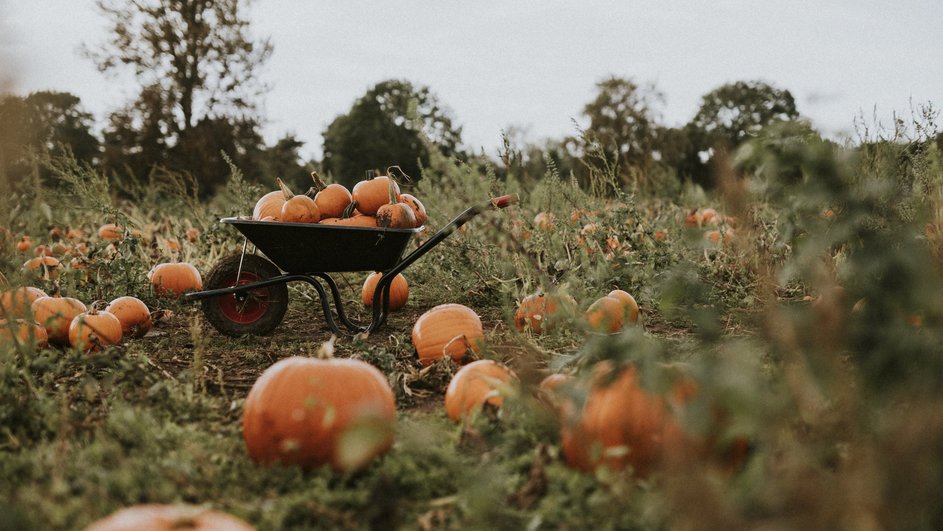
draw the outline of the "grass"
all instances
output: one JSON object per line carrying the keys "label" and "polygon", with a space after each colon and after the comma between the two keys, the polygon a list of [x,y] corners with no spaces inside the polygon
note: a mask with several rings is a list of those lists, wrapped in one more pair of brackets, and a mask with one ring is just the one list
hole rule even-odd
{"label": "grass", "polygon": [[[241,436],[242,400],[259,374],[281,357],[313,355],[330,336],[309,286],[292,286],[290,311],[273,336],[232,339],[215,333],[194,305],[155,298],[144,276],[153,264],[173,260],[190,260],[203,272],[242,243],[217,218],[248,213],[261,193],[235,174],[217,199],[202,205],[173,181],[118,192],[103,178],[66,160],[46,161],[68,185],[66,192],[24,188],[6,198],[10,236],[1,242],[0,272],[14,285],[49,286],[19,270],[27,255],[13,250],[13,235],[27,234],[45,244],[52,226],[81,228],[90,236],[86,267],[64,269],[60,281],[65,292],[86,302],[131,294],[164,311],[152,334],[97,353],[3,345],[0,353],[0,529],[76,529],[125,506],[141,503],[188,503],[230,512],[262,529],[361,528],[593,528],[620,529],[800,527],[839,529],[893,528],[934,529],[943,524],[935,499],[943,484],[943,410],[941,396],[943,309],[939,230],[943,169],[937,145],[917,139],[843,147],[789,129],[769,131],[728,160],[717,195],[690,188],[669,196],[613,195],[602,167],[595,188],[611,194],[602,198],[552,174],[525,191],[512,175],[505,182],[449,160],[435,160],[412,191],[425,202],[433,229],[475,201],[513,191],[522,194],[521,205],[478,217],[404,272],[411,285],[410,303],[367,339],[338,338],[335,355],[363,359],[384,371],[397,397],[398,417],[394,449],[358,474],[257,466],[248,458]],[[602,469],[587,475],[567,468],[560,444],[558,420],[531,393],[547,371],[587,372],[601,360],[635,364],[648,391],[665,395],[681,373],[697,380],[698,395],[680,416],[687,433],[713,441],[698,458],[668,463],[648,478]],[[456,366],[443,362],[421,371],[409,338],[412,324],[429,307],[448,302],[465,304],[481,314],[489,344],[482,356],[506,362],[522,382],[497,416],[482,415],[462,427],[445,418],[442,395]],[[518,300],[537,291],[570,293],[580,303],[579,312],[616,287],[633,293],[642,307],[642,324],[610,337],[586,332],[577,313],[543,336],[514,330],[512,316]],[[705,228],[685,227],[686,213],[707,206],[736,217],[735,242],[715,246],[704,239]],[[358,289],[366,274],[343,274],[339,279],[347,307],[361,314]],[[106,220],[124,225],[128,237],[113,249],[91,235]],[[755,450],[742,466],[730,466],[726,443],[745,436]],[[553,213],[554,230],[542,232],[532,221],[538,212]],[[194,244],[182,237],[191,226],[202,232]],[[578,208],[596,214],[570,221]],[[180,251],[169,250],[168,237],[182,242]]]}

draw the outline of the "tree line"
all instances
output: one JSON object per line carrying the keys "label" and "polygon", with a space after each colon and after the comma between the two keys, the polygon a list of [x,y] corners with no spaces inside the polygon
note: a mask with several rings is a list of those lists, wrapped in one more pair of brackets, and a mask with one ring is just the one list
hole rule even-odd
{"label": "tree line", "polygon": [[106,76],[132,72],[138,88],[137,97],[110,112],[104,127],[96,132],[94,116],[84,110],[77,95],[51,91],[0,96],[0,176],[14,183],[33,177],[51,179],[36,157],[68,150],[74,158],[120,180],[145,181],[168,171],[189,174],[203,196],[210,195],[230,174],[223,152],[251,179],[270,184],[278,176],[290,182],[307,183],[307,174],[315,169],[337,182],[349,185],[363,177],[365,171],[397,164],[417,179],[434,153],[493,168],[500,175],[512,172],[523,180],[544,178],[551,171],[590,186],[592,168],[585,161],[593,157],[615,169],[623,187],[649,186],[653,180],[690,181],[710,187],[712,159],[719,150],[729,150],[772,123],[800,119],[792,93],[761,81],[730,82],[704,95],[696,115],[682,127],[666,126],[660,116],[666,97],[653,85],[613,76],[597,82],[593,98],[582,108],[585,127],[566,137],[528,143],[513,126],[504,132],[504,148],[496,157],[465,148],[458,120],[430,88],[397,78],[379,82],[358,98],[347,112],[336,117],[323,132],[323,159],[303,161],[299,150],[305,143],[290,133],[269,146],[263,138],[260,104],[267,89],[258,74],[274,49],[270,40],[253,37],[247,16],[248,0],[152,0],[129,3],[118,0],[97,0],[98,9],[111,23],[106,42],[85,46],[83,54]]}

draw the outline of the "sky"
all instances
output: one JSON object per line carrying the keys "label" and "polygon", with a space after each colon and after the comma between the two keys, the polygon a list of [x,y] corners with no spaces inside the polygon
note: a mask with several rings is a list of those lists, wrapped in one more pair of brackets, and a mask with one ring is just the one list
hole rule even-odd
{"label": "sky", "polygon": [[[893,111],[909,116],[913,107],[930,102],[943,106],[943,0],[710,0],[516,0],[438,0],[255,0],[249,13],[254,37],[270,37],[275,51],[260,75],[272,88],[260,104],[267,121],[264,132],[270,143],[290,132],[306,143],[302,151],[306,157],[320,157],[323,130],[372,85],[394,77],[429,86],[462,126],[465,146],[495,156],[501,143],[501,132],[512,127],[523,131],[528,142],[574,134],[583,106],[594,98],[596,82],[613,75],[655,85],[667,101],[659,110],[663,123],[681,126],[694,116],[703,95],[727,82],[758,79],[793,92],[799,112],[830,137],[853,136],[856,115],[889,124]],[[132,77],[109,79],[77,52],[82,43],[94,47],[108,38],[105,20],[96,12],[93,0],[0,0],[0,89],[23,95],[36,90],[60,90],[79,95],[85,108],[100,118],[136,95]]]}

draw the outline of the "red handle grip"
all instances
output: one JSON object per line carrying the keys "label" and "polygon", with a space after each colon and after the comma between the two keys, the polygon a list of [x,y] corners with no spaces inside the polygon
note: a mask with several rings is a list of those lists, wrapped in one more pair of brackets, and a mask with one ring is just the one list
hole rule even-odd
{"label": "red handle grip", "polygon": [[502,209],[507,207],[518,202],[519,198],[516,194],[510,194],[490,199],[491,205],[495,208]]}

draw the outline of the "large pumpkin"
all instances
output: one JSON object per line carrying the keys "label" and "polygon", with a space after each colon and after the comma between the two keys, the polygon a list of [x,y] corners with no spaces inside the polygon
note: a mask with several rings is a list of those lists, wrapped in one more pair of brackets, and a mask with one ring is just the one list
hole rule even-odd
{"label": "large pumpkin", "polygon": [[609,296],[605,296],[595,301],[586,311],[586,320],[589,327],[592,331],[603,333],[617,333],[623,328],[626,318],[626,312],[622,302],[618,299]]}
{"label": "large pumpkin", "polygon": [[170,296],[178,298],[188,291],[197,291],[202,289],[202,279],[198,270],[191,264],[184,262],[158,264],[148,274],[149,281],[153,285],[158,296]]}
{"label": "large pumpkin", "polygon": [[375,216],[380,207],[390,202],[390,188],[393,188],[393,196],[398,202],[400,191],[399,186],[390,177],[384,176],[381,176],[356,183],[351,192],[352,199],[357,205],[357,210],[363,214],[369,216]]}
{"label": "large pumpkin", "polygon": [[33,302],[40,297],[45,297],[47,294],[38,288],[32,287],[21,287],[12,290],[4,291],[0,297],[0,318],[4,317],[9,318],[19,318],[26,317],[29,313]]}
{"label": "large pumpkin", "polygon": [[108,312],[93,309],[75,316],[70,325],[68,337],[69,343],[72,347],[82,351],[99,350],[107,346],[120,343],[122,336],[122,327],[119,318]]}
{"label": "large pumpkin", "polygon": [[609,363],[601,363],[594,369],[582,410],[576,410],[573,402],[563,403],[561,440],[567,465],[582,471],[592,471],[603,465],[616,471],[631,466],[637,475],[644,477],[663,460],[667,448],[677,448],[683,439],[681,429],[670,413],[664,401],[641,388],[634,365],[616,369]]}
{"label": "large pumpkin", "polygon": [[362,361],[349,359],[322,359],[291,357],[282,360],[269,367],[255,383],[246,398],[243,421],[243,435],[250,457],[262,464],[279,463],[293,464],[308,468],[329,464],[337,470],[346,471],[360,469],[391,447],[396,416],[394,395],[384,375],[374,367]]}
{"label": "large pumpkin", "polygon": [[422,365],[426,366],[447,355],[457,362],[461,362],[469,349],[479,353],[481,343],[484,338],[483,328],[480,318],[472,309],[459,304],[450,303],[437,306],[424,313],[416,322],[412,330],[412,341]]}
{"label": "large pumpkin", "polygon": [[278,221],[281,214],[281,210],[286,200],[284,193],[280,190],[276,190],[263,195],[257,202],[254,208],[252,218],[254,220],[263,220],[266,218],[271,217]]}
{"label": "large pumpkin", "polygon": [[483,407],[486,403],[493,407],[500,407],[505,399],[501,389],[515,378],[512,372],[503,365],[497,363],[491,360],[478,360],[462,367],[452,378],[445,394],[445,407],[448,417],[455,422],[459,422],[468,415],[473,415]]}
{"label": "large pumpkin", "polygon": [[626,323],[636,324],[638,322],[640,310],[635,298],[628,292],[618,289],[612,291],[606,296],[616,299],[621,303]]}
{"label": "large pumpkin", "polygon": [[48,337],[45,328],[39,324],[21,319],[17,319],[10,321],[4,319],[0,319],[0,345],[10,342],[15,339],[16,343],[23,345],[34,344],[40,347],[46,346],[48,342]]}
{"label": "large pumpkin", "polygon": [[193,506],[148,504],[127,507],[89,525],[84,531],[170,531],[177,530],[200,531],[253,531],[254,528],[242,520],[227,514]]}
{"label": "large pumpkin", "polygon": [[[390,285],[389,298],[389,310],[394,311],[401,309],[407,303],[409,294],[409,288],[408,283],[402,274],[397,274],[393,279]],[[367,307],[371,307],[373,302],[376,287],[383,274],[380,272],[375,272],[368,275],[363,286],[361,295],[363,304]]]}

